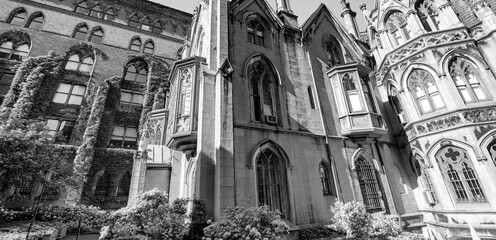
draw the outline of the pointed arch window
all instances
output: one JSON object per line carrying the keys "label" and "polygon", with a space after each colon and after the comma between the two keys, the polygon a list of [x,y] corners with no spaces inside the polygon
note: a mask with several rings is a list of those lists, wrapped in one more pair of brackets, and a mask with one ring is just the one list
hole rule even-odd
{"label": "pointed arch window", "polygon": [[104,34],[102,29],[98,28],[99,29],[94,30],[91,35],[89,40],[94,43],[102,43],[103,38]]}
{"label": "pointed arch window", "polygon": [[149,54],[154,54],[154,45],[153,41],[150,40],[145,43],[143,52]]}
{"label": "pointed arch window", "polygon": [[76,26],[75,34],[74,32],[74,37],[75,39],[86,40],[88,32],[88,27],[85,25],[81,25],[77,27]]}
{"label": "pointed arch window", "polygon": [[449,68],[450,76],[451,76],[457,88],[465,103],[470,103],[483,101],[488,100],[486,92],[483,88],[481,82],[480,70],[471,62],[465,59],[460,57],[455,57],[450,61]]}
{"label": "pointed arch window", "polygon": [[257,45],[264,47],[265,47],[265,29],[261,23],[256,19],[251,19],[253,20],[248,21],[247,28],[248,42]]}
{"label": "pointed arch window", "polygon": [[416,101],[415,101],[420,110],[422,114],[424,114],[439,110],[445,108],[444,102],[441,96],[435,81],[432,75],[428,72],[424,70],[420,69],[414,69],[408,78],[408,86],[409,90],[413,95]]}
{"label": "pointed arch window", "polygon": [[359,184],[363,200],[367,210],[374,211],[378,211],[382,210],[382,196],[380,183],[377,174],[374,164],[371,160],[361,156],[355,160],[355,166]]}
{"label": "pointed arch window", "polygon": [[81,1],[83,2],[80,2],[77,6],[75,10],[75,12],[83,14],[87,14],[88,10],[88,5],[86,1]]}
{"label": "pointed arch window", "polygon": [[136,82],[141,83],[147,83],[147,77],[148,73],[147,68],[147,64],[142,61],[137,61],[127,65],[125,71],[124,80]]}
{"label": "pointed arch window", "polygon": [[137,15],[135,15],[129,19],[129,21],[128,26],[136,28],[140,28],[140,24],[139,19]]}
{"label": "pointed arch window", "polygon": [[98,4],[96,5],[92,8],[90,12],[90,16],[98,18],[102,18],[103,14],[102,13],[102,8]]}
{"label": "pointed arch window", "polygon": [[149,19],[147,18],[145,18],[142,23],[141,25],[141,29],[146,31],[150,31],[151,30],[150,26],[151,24]]}
{"label": "pointed arch window", "polygon": [[2,58],[14,60],[21,61],[27,58],[30,48],[28,44],[24,43],[17,46],[16,47],[12,41],[6,41],[0,44],[0,58]]}
{"label": "pointed arch window", "polygon": [[325,50],[328,58],[329,63],[329,67],[332,67],[339,64],[343,64],[344,62],[343,55],[341,49],[340,44],[334,36],[330,35],[331,36],[327,37],[324,43]]}
{"label": "pointed arch window", "polygon": [[111,176],[110,175],[106,170],[99,178],[95,187],[95,190],[94,195],[97,196],[106,196],[110,187]]}
{"label": "pointed arch window", "polygon": [[334,195],[335,186],[333,181],[331,168],[328,165],[328,164],[323,161],[319,164],[319,173],[322,186],[323,194],[326,195]]}
{"label": "pointed arch window", "polygon": [[24,26],[24,22],[25,22],[27,16],[27,12],[23,9],[18,9],[20,10],[15,11],[12,16],[9,23],[13,25],[22,26]]}
{"label": "pointed arch window", "polygon": [[154,23],[152,27],[152,32],[154,33],[161,34],[162,30],[162,23],[161,25],[160,21],[158,21]]}
{"label": "pointed arch window", "polygon": [[104,20],[113,21],[115,17],[115,11],[111,8],[107,9],[107,10],[104,15]]}
{"label": "pointed arch window", "polygon": [[32,29],[36,29],[38,30],[42,28],[44,21],[44,17],[42,13],[34,13],[33,15],[32,13],[30,20],[28,24],[28,27]]}
{"label": "pointed arch window", "polygon": [[261,150],[256,159],[257,191],[258,189],[258,202],[259,206],[267,205],[272,210],[279,210],[282,214],[281,218],[289,219],[289,198],[288,193],[286,168],[285,163],[280,154],[269,148],[266,148]]}
{"label": "pointed arch window", "polygon": [[409,26],[408,26],[406,18],[404,14],[398,11],[393,11],[395,12],[390,13],[387,19],[385,24],[390,36],[391,42],[392,42],[394,46],[405,43],[406,41],[410,39],[411,36]]}
{"label": "pointed arch window", "polygon": [[395,86],[394,85],[390,85],[389,92],[390,92],[389,96],[389,100],[391,105],[397,114],[402,114],[404,113],[404,109],[399,98],[399,92]]}
{"label": "pointed arch window", "polygon": [[255,57],[250,64],[248,72],[248,76],[251,92],[252,116],[254,121],[263,122],[270,124],[277,124],[277,112],[276,101],[278,94],[274,72],[268,62],[259,57]]}
{"label": "pointed arch window", "polygon": [[416,2],[415,7],[418,16],[422,24],[422,25],[427,32],[435,31],[439,30],[439,14],[438,9],[435,4],[433,0],[420,0]]}
{"label": "pointed arch window", "polygon": [[455,146],[449,145],[440,149],[436,154],[436,158],[442,167],[443,175],[446,180],[449,184],[449,187],[457,202],[485,202],[487,201],[486,197],[474,168],[472,161],[467,151]]}
{"label": "pointed arch window", "polygon": [[364,109],[361,103],[359,94],[357,86],[356,86],[354,77],[350,74],[346,73],[348,74],[343,75],[342,80],[343,87],[348,105],[349,109],[349,112],[353,113],[354,112],[362,112]]}
{"label": "pointed arch window", "polygon": [[130,47],[129,49],[133,51],[140,52],[141,50],[141,45],[142,43],[140,39],[139,38],[135,38],[131,40]]}
{"label": "pointed arch window", "polygon": [[360,80],[360,82],[362,86],[362,90],[364,94],[365,101],[369,112],[377,112],[375,104],[372,90],[370,86],[370,81],[367,75],[363,74],[359,74]]}
{"label": "pointed arch window", "polygon": [[80,72],[87,73],[91,72],[92,67],[94,62],[92,57],[87,57],[81,60],[79,56],[80,55],[74,54],[70,56],[69,55],[65,68],[67,70],[79,71]]}
{"label": "pointed arch window", "polygon": [[127,170],[122,176],[118,187],[117,190],[117,196],[128,196],[129,194],[130,187],[131,181],[131,175]]}
{"label": "pointed arch window", "polygon": [[413,162],[414,162],[415,169],[414,169],[417,176],[421,178],[421,183],[424,189],[424,193],[427,201],[430,205],[434,205],[438,203],[438,199],[432,183],[432,180],[425,162],[423,158],[419,155],[415,154]]}

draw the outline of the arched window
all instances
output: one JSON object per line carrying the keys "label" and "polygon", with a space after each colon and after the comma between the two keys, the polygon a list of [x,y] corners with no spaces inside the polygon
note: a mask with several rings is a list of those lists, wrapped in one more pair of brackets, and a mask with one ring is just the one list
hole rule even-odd
{"label": "arched window", "polygon": [[422,25],[427,32],[435,31],[439,30],[439,15],[438,10],[433,0],[420,0],[416,2],[415,7],[418,16],[422,24]]}
{"label": "arched window", "polygon": [[258,196],[258,202],[259,206],[267,205],[272,210],[279,210],[282,214],[282,218],[289,219],[289,200],[287,182],[286,166],[284,161],[279,153],[271,148],[261,148],[260,152],[256,158],[256,168]]}
{"label": "arched window", "polygon": [[449,184],[449,187],[457,202],[485,202],[487,201],[486,197],[474,168],[472,161],[469,156],[468,152],[465,150],[455,146],[449,145],[440,149],[436,154],[436,158],[439,163],[443,173],[444,177]]}
{"label": "arched window", "polygon": [[110,185],[111,178],[109,173],[106,170],[99,178],[95,187],[95,190],[94,195],[97,196],[105,196],[109,193],[108,192]]}
{"label": "arched window", "polygon": [[347,73],[348,74],[343,75],[342,80],[343,87],[346,99],[348,104],[349,112],[353,113],[354,112],[360,112],[364,110],[364,109],[361,103],[359,93],[353,76],[352,75]]}
{"label": "arched window", "polygon": [[102,18],[102,8],[98,4],[96,5],[92,8],[90,12],[90,16],[98,18]]}
{"label": "arched window", "polygon": [[389,100],[391,105],[397,114],[401,114],[405,112],[404,111],[403,107],[399,98],[399,92],[395,86],[394,85],[390,85]]}
{"label": "arched window", "polygon": [[334,179],[332,178],[332,174],[331,169],[323,160],[319,165],[319,173],[322,186],[323,194],[326,195],[334,195],[335,186],[334,183]]}
{"label": "arched window", "polygon": [[248,42],[264,47],[265,47],[265,30],[262,24],[256,19],[253,19],[248,21],[247,28]]}
{"label": "arched window", "polygon": [[329,67],[332,67],[338,64],[343,64],[344,62],[343,56],[340,45],[336,38],[334,36],[330,35],[331,36],[327,37],[324,43],[325,50],[327,54]]}
{"label": "arched window", "polygon": [[104,17],[104,19],[109,21],[113,21],[115,17],[115,11],[111,8],[110,8],[105,12]]}
{"label": "arched window", "polygon": [[88,5],[86,1],[81,1],[83,2],[80,2],[77,6],[75,10],[75,12],[83,14],[87,14],[88,9]]}
{"label": "arched window", "polygon": [[390,36],[391,42],[392,42],[394,46],[405,43],[409,38],[410,40],[410,30],[408,26],[407,21],[403,13],[402,13],[398,11],[393,11],[395,12],[390,13],[387,19],[385,24]]}
{"label": "arched window", "polygon": [[104,34],[102,29],[100,28],[96,28],[92,33],[89,40],[94,43],[102,43],[103,37]]}
{"label": "arched window", "polygon": [[137,61],[130,63],[126,66],[124,80],[137,82],[142,83],[147,83],[147,74],[148,76],[147,69],[147,64],[142,61]]}
{"label": "arched window", "polygon": [[411,72],[408,78],[408,87],[410,92],[412,93],[421,112],[423,114],[429,113],[437,110],[445,108],[445,105],[434,79],[432,75],[428,72],[424,70],[420,69],[416,69]]}
{"label": "arched window", "polygon": [[158,21],[154,23],[152,27],[152,32],[154,33],[161,34],[162,30],[162,23],[161,25],[160,21]]}
{"label": "arched window", "polygon": [[449,64],[449,71],[452,78],[457,88],[465,103],[469,103],[483,101],[488,99],[487,95],[481,85],[480,79],[481,81],[480,71],[473,63],[469,61],[464,58],[458,57],[454,57]]}
{"label": "arched window", "polygon": [[413,161],[415,165],[415,172],[420,179],[421,179],[421,183],[424,189],[424,193],[427,199],[426,199],[429,204],[432,205],[436,204],[438,201],[438,199],[433,187],[432,181],[426,165],[424,160],[420,155],[416,154],[415,155]]}
{"label": "arched window", "polygon": [[150,40],[145,43],[143,52],[149,54],[154,54],[154,46],[153,41]]}
{"label": "arched window", "polygon": [[382,197],[380,184],[374,164],[371,160],[361,156],[355,160],[355,166],[358,179],[360,187],[363,200],[367,210],[374,211],[382,211],[382,203],[381,205]]}
{"label": "arched window", "polygon": [[30,48],[28,44],[24,43],[14,47],[14,43],[11,41],[6,41],[0,44],[0,58],[2,58],[14,60],[21,61],[27,58]]}
{"label": "arched window", "polygon": [[142,23],[141,25],[141,29],[143,30],[150,31],[151,29],[150,27],[151,23],[150,25],[150,20],[147,18],[145,18]]}
{"label": "arched window", "polygon": [[38,30],[42,28],[44,22],[44,18],[43,14],[38,12],[31,15],[30,20],[28,24],[28,27],[32,29],[38,29]]}
{"label": "arched window", "polygon": [[75,32],[73,37],[76,39],[82,40],[86,40],[88,31],[88,27],[84,24],[83,24],[76,27]]}
{"label": "arched window", "polygon": [[140,52],[141,50],[141,40],[138,38],[134,38],[131,40],[130,47],[129,49],[133,51]]}
{"label": "arched window", "polygon": [[129,19],[129,21],[128,26],[136,28],[140,28],[140,24],[139,19],[137,15],[135,15]]}
{"label": "arched window", "polygon": [[13,12],[13,14],[9,22],[10,24],[20,26],[24,26],[24,23],[27,16],[27,12],[23,9],[22,8]]}
{"label": "arched window", "polygon": [[254,121],[264,122],[270,124],[277,124],[277,113],[276,100],[278,95],[277,86],[277,82],[275,79],[275,75],[269,62],[260,56],[257,56],[251,60],[248,70],[248,75],[251,91],[252,117]]}
{"label": "arched window", "polygon": [[72,54],[68,59],[66,64],[65,69],[70,70],[77,71],[85,73],[90,73],[94,62],[92,58],[91,57],[87,57],[81,60],[78,54]]}
{"label": "arched window", "polygon": [[119,184],[117,190],[117,196],[128,196],[129,194],[130,187],[131,181],[131,175],[129,172],[125,172],[122,176]]}

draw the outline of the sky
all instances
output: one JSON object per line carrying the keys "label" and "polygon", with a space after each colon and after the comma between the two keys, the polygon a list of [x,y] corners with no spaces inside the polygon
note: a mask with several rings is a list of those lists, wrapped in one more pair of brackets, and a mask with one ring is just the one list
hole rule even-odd
{"label": "sky", "polygon": [[[298,21],[301,26],[307,18],[316,10],[321,3],[325,3],[326,5],[337,18],[343,20],[340,16],[342,9],[340,2],[342,0],[291,0],[290,4],[294,14],[298,16]],[[190,13],[192,13],[195,8],[201,0],[152,0],[152,1],[174,8]],[[365,30],[365,25],[364,18],[358,6],[362,3],[367,3],[367,9],[372,10],[374,5],[373,4],[375,0],[347,0],[351,3],[351,7],[357,14],[356,18],[361,32]],[[275,9],[275,4],[276,0],[267,0]]]}

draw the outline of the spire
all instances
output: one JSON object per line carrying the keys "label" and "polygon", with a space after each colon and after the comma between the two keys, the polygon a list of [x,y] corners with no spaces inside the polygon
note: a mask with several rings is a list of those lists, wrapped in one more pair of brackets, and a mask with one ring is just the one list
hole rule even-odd
{"label": "spire", "polygon": [[348,32],[356,38],[358,39],[359,37],[359,31],[358,26],[356,20],[356,14],[350,7],[350,3],[345,0],[341,0],[341,2],[343,9],[341,15],[344,19],[346,28]]}
{"label": "spire", "polygon": [[283,11],[291,13],[293,13],[291,9],[289,0],[276,0],[276,5],[278,13],[279,11]]}

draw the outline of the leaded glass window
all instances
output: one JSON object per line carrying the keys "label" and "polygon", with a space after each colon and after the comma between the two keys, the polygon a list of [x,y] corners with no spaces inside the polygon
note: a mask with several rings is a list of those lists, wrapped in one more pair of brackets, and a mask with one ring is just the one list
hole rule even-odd
{"label": "leaded glass window", "polygon": [[386,27],[389,33],[391,41],[392,42],[394,46],[405,43],[411,36],[409,27],[407,23],[407,21],[404,14],[398,11],[393,11],[395,12],[390,13],[386,21]]}
{"label": "leaded glass window", "polygon": [[372,211],[377,210],[382,210],[381,197],[382,196],[381,191],[380,185],[374,165],[372,160],[364,158],[362,155],[355,160],[355,166],[358,179],[362,195],[363,201],[367,209]]}
{"label": "leaded glass window", "polygon": [[472,161],[467,151],[461,148],[449,145],[440,149],[436,155],[436,157],[442,169],[444,177],[449,184],[449,187],[457,202],[486,202],[487,200],[484,192],[474,168]]}
{"label": "leaded glass window", "polygon": [[422,24],[422,25],[427,32],[435,31],[439,30],[439,16],[438,9],[435,4],[433,0],[420,0],[416,2],[415,7],[417,11],[417,14]]}
{"label": "leaded glass window", "polygon": [[432,75],[428,72],[424,70],[420,69],[414,69],[408,78],[408,84],[409,90],[412,94],[416,101],[415,101],[421,111],[422,115],[428,113],[441,109],[445,108],[445,104],[441,96],[435,81]]}
{"label": "leaded glass window", "polygon": [[85,58],[81,61],[79,56],[76,54],[72,54],[68,59],[66,64],[65,69],[70,70],[77,71],[85,73],[89,73],[91,71],[93,64],[94,63],[92,58],[91,57],[87,57]]}
{"label": "leaded glass window", "polygon": [[488,99],[487,95],[485,91],[482,86],[481,81],[480,70],[472,63],[463,58],[459,57],[455,57],[450,61],[449,68],[450,76],[451,76],[460,94],[465,102],[468,103],[483,101]]}
{"label": "leaded glass window", "polygon": [[181,72],[179,78],[180,87],[179,92],[179,97],[177,105],[177,113],[176,132],[188,131],[191,115],[192,86],[193,74],[190,68],[184,68]]}
{"label": "leaded glass window", "polygon": [[140,61],[136,61],[127,65],[125,72],[124,80],[137,82],[140,83],[147,83],[147,77],[148,75],[147,66],[144,62]]}
{"label": "leaded glass window", "polygon": [[247,30],[248,42],[257,45],[264,47],[265,47],[265,29],[261,23],[256,19],[253,19],[248,22],[247,26]]}
{"label": "leaded glass window", "polygon": [[268,63],[264,59],[260,59],[251,63],[249,68],[248,75],[251,91],[252,115],[254,121],[264,122],[272,124],[276,124],[277,122],[276,98],[277,94],[277,90],[273,72]]}

